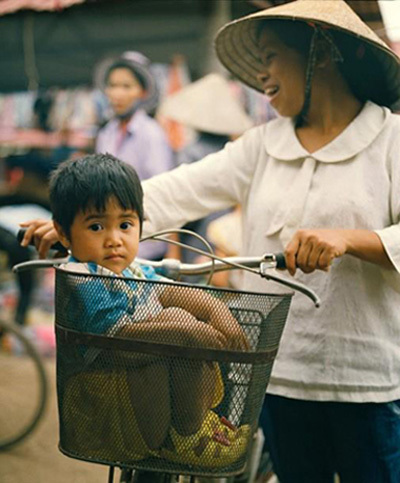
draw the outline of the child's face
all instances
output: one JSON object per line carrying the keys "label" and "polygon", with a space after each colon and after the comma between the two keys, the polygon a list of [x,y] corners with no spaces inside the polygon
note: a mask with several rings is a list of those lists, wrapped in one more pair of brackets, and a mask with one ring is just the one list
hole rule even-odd
{"label": "child's face", "polygon": [[62,243],[71,250],[72,255],[81,262],[93,262],[110,270],[119,275],[132,263],[138,252],[140,229],[139,217],[136,211],[123,209],[115,198],[110,198],[107,203],[104,212],[97,212],[93,207],[84,212],[79,212],[76,216],[70,230],[70,235],[69,239],[65,236],[60,227],[55,224]]}

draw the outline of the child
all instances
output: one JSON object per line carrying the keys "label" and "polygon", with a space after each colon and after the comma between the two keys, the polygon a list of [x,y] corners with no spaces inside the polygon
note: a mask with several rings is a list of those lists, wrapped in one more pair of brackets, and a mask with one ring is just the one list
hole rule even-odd
{"label": "child", "polygon": [[[61,267],[69,271],[112,276],[105,279],[93,277],[78,283],[76,289],[84,303],[67,303],[68,316],[79,331],[171,344],[219,349],[246,350],[248,345],[245,335],[225,304],[203,291],[186,287],[143,284],[132,279],[162,280],[151,267],[140,265],[134,262],[137,253],[143,220],[142,191],[139,179],[133,168],[108,154],[96,154],[62,163],[52,176],[50,182],[50,197],[55,227],[62,243],[72,253],[69,262]],[[87,348],[83,356],[83,365],[94,368],[92,372],[86,370],[73,378],[70,392],[71,404],[80,387],[84,389],[92,415],[81,415],[81,437],[82,451],[90,445],[103,447],[106,437],[113,440],[113,431],[122,431],[124,436],[117,435],[114,439],[121,442],[115,449],[130,459],[140,459],[150,456],[164,456],[177,462],[223,466],[234,462],[246,448],[249,428],[242,426],[239,430],[209,410],[219,404],[223,395],[223,384],[218,365],[211,362],[191,361],[190,366],[179,363],[179,359],[167,363],[159,357],[129,352],[129,369],[105,374],[96,369],[96,359],[100,357],[101,349]],[[115,384],[118,390],[117,401],[101,400],[100,384]],[[120,419],[119,427],[96,419],[96,407],[106,406],[110,419]],[[127,281],[115,280],[115,276],[127,277]]]}

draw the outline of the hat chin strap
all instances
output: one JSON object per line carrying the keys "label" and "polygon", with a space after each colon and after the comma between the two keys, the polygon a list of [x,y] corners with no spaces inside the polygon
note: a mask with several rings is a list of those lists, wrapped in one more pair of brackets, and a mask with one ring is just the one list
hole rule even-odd
{"label": "hat chin strap", "polygon": [[331,47],[332,59],[336,62],[343,62],[343,58],[331,35],[326,28],[321,28],[320,26],[313,24],[314,32],[311,41],[306,72],[306,83],[304,97],[304,102],[301,110],[296,119],[296,127],[302,127],[307,119],[307,115],[310,107],[312,86],[312,80],[314,73],[317,60],[317,50],[316,48],[319,37],[324,38],[329,43]]}

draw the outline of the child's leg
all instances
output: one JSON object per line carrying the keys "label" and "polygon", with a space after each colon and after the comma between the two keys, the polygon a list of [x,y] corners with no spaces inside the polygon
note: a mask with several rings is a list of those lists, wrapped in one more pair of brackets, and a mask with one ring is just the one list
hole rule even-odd
{"label": "child's leg", "polygon": [[171,406],[169,388],[169,368],[167,364],[158,363],[154,363],[137,368],[129,369],[127,376],[130,398],[136,418],[138,427],[141,434],[148,447],[153,450],[160,448],[168,433],[171,422]]}
{"label": "child's leg", "polygon": [[212,407],[216,389],[217,375],[217,367],[212,363],[184,360],[179,359],[171,365],[171,400],[172,424],[178,433],[184,436],[192,434],[199,430],[208,410]]}

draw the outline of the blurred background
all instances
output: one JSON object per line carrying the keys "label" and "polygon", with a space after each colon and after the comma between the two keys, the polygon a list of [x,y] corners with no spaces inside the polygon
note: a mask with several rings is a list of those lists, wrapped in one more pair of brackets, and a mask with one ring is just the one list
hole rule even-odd
{"label": "blurred background", "polygon": [[[0,481],[4,483],[19,482],[70,481],[79,482],[106,481],[106,468],[67,459],[57,452],[57,423],[54,378],[53,294],[54,278],[52,270],[16,278],[9,269],[13,264],[36,257],[33,249],[20,250],[15,237],[19,222],[36,217],[50,217],[47,193],[47,183],[50,172],[63,160],[94,151],[99,130],[112,119],[113,113],[108,98],[96,80],[96,73],[104,61],[128,51],[140,52],[150,60],[149,68],[157,87],[157,101],[146,112],[162,127],[173,157],[170,167],[194,160],[192,154],[219,148],[226,142],[240,134],[229,128],[221,129],[198,127],[195,122],[182,121],[179,115],[165,108],[168,99],[211,74],[216,74],[226,81],[226,89],[248,119],[244,125],[257,125],[271,119],[276,115],[261,94],[249,89],[232,79],[216,59],[213,48],[213,39],[218,29],[228,21],[286,1],[282,0],[0,0],[0,220],[0,317],[17,322],[37,346],[45,360],[51,387],[49,407],[37,430],[18,446],[7,452],[0,452]],[[347,0],[349,4],[378,35],[400,54],[400,0]],[[236,228],[240,222],[240,206],[231,211],[189,227],[205,236],[219,255],[233,255],[241,251]],[[266,462],[260,470],[257,481],[268,481],[273,477]],[[238,279],[222,277],[212,281],[217,285],[238,286]],[[1,350],[14,351],[18,348],[0,338]],[[186,259],[183,251],[175,250],[167,255]],[[29,397],[29,387],[24,387],[20,397]],[[203,149],[197,149],[200,141]]]}
{"label": "blurred background", "polygon": [[[63,146],[79,149],[90,149],[99,127],[110,115],[105,96],[98,92],[93,83],[95,69],[103,59],[132,50],[139,51],[148,57],[159,89],[159,101],[189,83],[211,72],[226,73],[217,60],[213,51],[213,39],[217,30],[230,20],[285,1],[278,0],[0,0],[0,30],[1,34],[0,69],[0,152],[2,156],[33,147],[48,149]],[[400,50],[400,2],[396,0],[347,1],[377,34],[389,43],[396,50]],[[239,85],[237,94],[249,114],[256,123],[263,122],[271,116],[261,97]],[[174,147],[179,149],[186,140],[182,140]]]}

